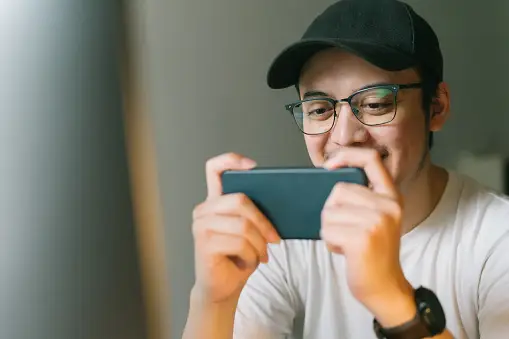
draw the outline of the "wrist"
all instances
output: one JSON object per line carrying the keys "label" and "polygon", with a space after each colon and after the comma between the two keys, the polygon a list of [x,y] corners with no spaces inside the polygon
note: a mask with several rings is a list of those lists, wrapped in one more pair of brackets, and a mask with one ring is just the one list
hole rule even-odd
{"label": "wrist", "polygon": [[190,305],[188,317],[185,328],[183,338],[189,339],[202,338],[231,338],[233,334],[234,319],[238,301],[238,297],[216,302],[210,298],[198,288],[193,287],[190,296]]}
{"label": "wrist", "polygon": [[382,327],[385,328],[397,327],[410,321],[415,317],[418,311],[414,295],[414,290],[410,284],[402,290],[394,293],[390,293],[373,301],[368,307],[375,318]]}
{"label": "wrist", "polygon": [[410,308],[404,312],[407,296],[393,301],[395,312],[391,312],[381,313],[373,322],[374,331],[378,338],[390,338],[394,339],[399,338],[429,338],[437,336],[447,338],[451,335],[446,332],[445,336],[440,335],[446,331],[446,319],[444,311],[437,296],[433,291],[421,286],[413,291],[413,298],[416,311],[413,318],[405,321],[403,319],[410,315]]}
{"label": "wrist", "polygon": [[210,312],[218,311],[219,312],[224,312],[228,310],[235,310],[240,296],[240,293],[219,301],[213,299],[205,292],[196,286],[193,286],[190,295],[190,307],[198,308],[202,310],[206,310]]}

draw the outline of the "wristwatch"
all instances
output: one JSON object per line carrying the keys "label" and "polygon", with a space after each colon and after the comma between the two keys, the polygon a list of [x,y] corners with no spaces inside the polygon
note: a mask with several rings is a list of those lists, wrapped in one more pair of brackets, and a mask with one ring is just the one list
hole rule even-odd
{"label": "wristwatch", "polygon": [[444,311],[437,297],[434,292],[421,286],[414,291],[415,300],[417,308],[416,316],[408,322],[399,326],[390,328],[382,328],[376,319],[374,319],[374,330],[378,339],[419,339],[433,337],[442,333],[446,328],[446,319]]}

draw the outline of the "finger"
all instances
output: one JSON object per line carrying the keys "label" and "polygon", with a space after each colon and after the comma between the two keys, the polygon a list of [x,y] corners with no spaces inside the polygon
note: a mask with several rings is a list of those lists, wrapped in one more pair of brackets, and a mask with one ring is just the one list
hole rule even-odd
{"label": "finger", "polygon": [[377,215],[380,214],[375,211],[370,209],[352,205],[346,206],[332,206],[324,208],[321,216],[322,228],[337,228],[338,225],[354,225],[360,228],[365,227],[369,227],[374,224],[376,224]]}
{"label": "finger", "polygon": [[370,189],[366,187],[355,184],[343,182],[340,182],[335,185],[325,203],[324,207],[328,207],[347,204],[348,205],[358,206],[367,209],[382,211],[391,215],[396,219],[400,218],[402,209],[399,202],[387,196],[378,194]]}
{"label": "finger", "polygon": [[207,246],[218,234],[231,235],[238,237],[245,238],[254,249],[262,262],[266,262],[268,257],[266,240],[252,222],[239,216],[225,215],[215,215],[199,220],[194,226],[194,231],[197,236],[197,242],[201,245]]}
{"label": "finger", "polygon": [[399,200],[399,197],[390,174],[384,166],[379,153],[374,149],[347,147],[340,152],[339,152],[325,163],[324,167],[328,169],[333,169],[343,167],[352,167],[363,168],[368,178],[372,185],[374,191],[394,198]]}
{"label": "finger", "polygon": [[353,242],[360,232],[364,229],[363,225],[367,224],[366,220],[362,219],[362,215],[365,214],[360,208],[353,206],[342,207],[334,206],[323,208],[321,219],[321,224],[320,237],[325,243],[329,251],[340,254],[344,254],[347,247]]}
{"label": "finger", "polygon": [[250,267],[251,268],[255,268],[260,263],[260,259],[254,247],[244,238],[239,236],[227,234],[214,234],[207,246],[207,254],[211,256],[221,256],[228,257],[236,265],[240,268]]}
{"label": "finger", "polygon": [[221,176],[224,171],[229,170],[247,170],[256,166],[256,162],[251,159],[235,153],[226,153],[210,159],[206,163],[207,198],[210,199],[222,195],[222,191]]}
{"label": "finger", "polygon": [[345,206],[337,206],[325,208],[322,213],[321,220],[322,223],[321,236],[325,237],[322,239],[330,241],[337,246],[344,246],[345,244],[340,242],[349,234],[348,244],[351,244],[356,239],[378,237],[376,236],[384,234],[399,238],[401,230],[399,227],[400,223],[394,221],[394,218],[389,214],[374,210],[352,205]]}
{"label": "finger", "polygon": [[346,204],[359,205],[372,209],[377,207],[378,201],[381,196],[366,187],[351,183],[344,182],[340,182],[335,184],[324,205],[326,207],[330,207],[336,205]]}
{"label": "finger", "polygon": [[277,243],[281,240],[277,232],[270,221],[264,215],[245,194],[239,193],[224,195],[205,202],[196,207],[193,213],[193,218],[199,219],[212,214],[236,215],[241,216],[251,221],[267,241],[271,243]]}
{"label": "finger", "polygon": [[334,253],[344,255],[343,247],[335,246],[327,242],[324,242],[326,246],[329,251]]}
{"label": "finger", "polygon": [[343,224],[339,226],[337,225],[333,227],[322,227],[320,234],[322,239],[326,245],[328,249],[332,252],[340,254],[346,254],[349,252],[348,248],[352,246],[356,246],[358,240],[363,234],[365,230],[356,225],[350,224]]}

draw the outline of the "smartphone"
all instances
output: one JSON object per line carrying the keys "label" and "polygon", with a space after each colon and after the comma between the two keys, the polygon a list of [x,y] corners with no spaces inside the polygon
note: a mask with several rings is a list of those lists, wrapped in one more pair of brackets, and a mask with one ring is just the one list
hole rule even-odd
{"label": "smartphone", "polygon": [[225,171],[222,175],[223,194],[242,193],[247,195],[259,209],[272,223],[282,239],[297,239],[320,240],[321,216],[322,209],[335,184],[339,182],[345,182],[368,186],[368,180],[363,169],[357,168],[344,168],[333,170],[329,170],[321,168],[285,168],[273,167],[271,168],[256,168],[249,170],[235,170]]}

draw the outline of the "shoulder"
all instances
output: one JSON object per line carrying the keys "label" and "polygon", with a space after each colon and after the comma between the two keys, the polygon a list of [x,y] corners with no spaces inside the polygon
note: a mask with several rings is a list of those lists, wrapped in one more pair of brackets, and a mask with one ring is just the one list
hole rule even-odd
{"label": "shoulder", "polygon": [[479,331],[482,337],[497,338],[502,337],[509,329],[509,324],[506,320],[509,316],[509,296],[506,292],[509,285],[509,259],[506,254],[509,247],[509,197],[482,185],[469,177],[464,176],[460,179],[463,181],[461,198],[459,205],[459,212],[463,217],[464,222],[469,228],[468,234],[470,241],[464,247],[471,255],[470,267],[476,267],[475,263],[479,264],[479,277],[476,285],[477,297],[476,301],[479,321]]}
{"label": "shoulder", "polygon": [[482,234],[487,233],[491,234],[491,238],[497,238],[509,232],[509,197],[502,193],[498,192],[479,183],[473,179],[465,175],[455,174],[460,183],[461,189],[460,198],[458,204],[458,215],[464,223],[472,224],[473,230]]}
{"label": "shoulder", "polygon": [[[497,267],[501,264],[509,270],[509,261],[500,250],[500,246],[506,246],[509,241],[509,196],[489,188],[477,182],[468,176],[456,174],[460,189],[460,196],[458,202],[456,217],[456,225],[455,229],[461,232],[459,247],[473,262],[477,263],[483,272],[488,260],[494,260],[498,261]],[[498,258],[501,254],[504,257]]]}
{"label": "shoulder", "polygon": [[461,198],[466,202],[475,203],[479,203],[483,206],[496,207],[495,211],[509,212],[509,196],[503,193],[490,188],[482,184],[468,176],[454,172],[450,172],[452,176],[454,176],[461,186]]}

